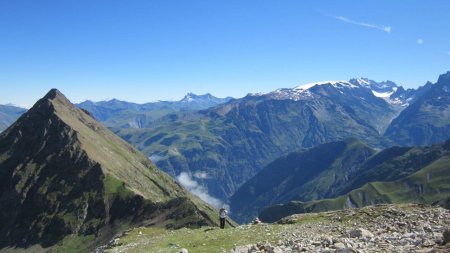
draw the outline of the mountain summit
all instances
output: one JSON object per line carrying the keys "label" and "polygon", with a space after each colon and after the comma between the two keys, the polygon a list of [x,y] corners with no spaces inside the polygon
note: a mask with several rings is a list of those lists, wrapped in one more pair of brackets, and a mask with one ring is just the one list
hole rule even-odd
{"label": "mountain summit", "polygon": [[155,167],[147,158],[103,126],[99,124],[86,112],[77,108],[56,89],[52,89],[0,136],[0,247],[63,247],[74,242],[83,242],[80,248],[69,250],[84,251],[92,249],[96,243],[108,241],[115,234],[135,225],[159,225],[168,227],[197,226],[214,223],[210,217],[214,210],[187,192],[170,177]]}

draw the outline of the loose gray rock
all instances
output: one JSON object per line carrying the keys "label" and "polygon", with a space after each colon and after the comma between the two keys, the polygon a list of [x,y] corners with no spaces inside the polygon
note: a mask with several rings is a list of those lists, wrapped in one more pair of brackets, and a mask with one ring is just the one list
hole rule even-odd
{"label": "loose gray rock", "polygon": [[362,228],[358,228],[358,229],[351,230],[349,233],[349,236],[352,238],[362,238],[360,237],[367,238],[373,238],[374,236],[371,232],[367,230]]}
{"label": "loose gray rock", "polygon": [[443,233],[443,243],[445,244],[450,243],[450,229],[446,229]]}
{"label": "loose gray rock", "polygon": [[344,249],[339,249],[334,252],[336,253],[356,253],[357,251],[352,248],[342,248]]}
{"label": "loose gray rock", "polygon": [[334,244],[334,248],[339,250],[340,249],[344,249],[345,247],[345,245],[343,243],[339,242]]}

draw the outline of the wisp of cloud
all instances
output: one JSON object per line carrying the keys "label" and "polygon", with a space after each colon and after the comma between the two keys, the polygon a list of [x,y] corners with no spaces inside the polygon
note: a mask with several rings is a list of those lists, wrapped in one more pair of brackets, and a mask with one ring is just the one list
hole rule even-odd
{"label": "wisp of cloud", "polygon": [[179,183],[183,186],[189,191],[197,196],[201,199],[214,207],[218,209],[219,208],[224,207],[229,210],[229,206],[219,199],[215,198],[208,194],[207,188],[201,185],[190,176],[191,175],[185,172],[181,172],[176,178]]}
{"label": "wisp of cloud", "polygon": [[385,32],[390,33],[392,29],[391,26],[384,26],[378,25],[362,22],[355,21],[350,19],[346,17],[340,16],[333,17],[344,22],[352,24],[361,26],[375,29],[380,30]]}

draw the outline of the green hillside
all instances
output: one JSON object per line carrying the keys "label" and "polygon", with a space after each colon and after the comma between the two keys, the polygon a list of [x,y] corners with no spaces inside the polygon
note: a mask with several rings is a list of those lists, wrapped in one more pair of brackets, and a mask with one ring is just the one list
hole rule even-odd
{"label": "green hillside", "polygon": [[[442,203],[444,207],[450,195],[450,140],[442,144],[433,146],[428,148],[414,149],[400,157],[396,159],[386,161],[384,166],[389,167],[389,164],[393,164],[414,153],[417,159],[425,161],[431,153],[439,151],[439,155],[435,157],[429,162],[424,162],[420,168],[406,176],[402,176],[396,173],[395,180],[389,181],[376,181],[380,178],[364,175],[369,181],[362,186],[335,198],[325,199],[307,202],[294,201],[284,204],[275,205],[264,209],[260,213],[260,218],[267,221],[274,221],[288,215],[296,213],[325,211],[359,207],[381,203],[410,203],[437,204]],[[406,163],[412,160],[405,160]]]}
{"label": "green hillside", "polygon": [[299,199],[306,201],[324,198],[331,196],[348,182],[349,178],[354,177],[361,169],[360,165],[376,152],[375,151],[356,139],[347,139],[349,140],[323,144],[303,152],[293,153],[278,159],[271,163],[253,178],[247,182],[230,198],[233,215],[238,221],[245,222],[257,216],[258,212],[264,207],[275,204],[284,203],[293,199]]}

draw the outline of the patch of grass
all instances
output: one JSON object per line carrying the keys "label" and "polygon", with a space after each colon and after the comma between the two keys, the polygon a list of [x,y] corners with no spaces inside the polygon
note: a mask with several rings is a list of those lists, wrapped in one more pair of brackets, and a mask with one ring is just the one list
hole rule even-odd
{"label": "patch of grass", "polygon": [[109,198],[113,197],[113,195],[117,195],[121,197],[121,198],[125,198],[132,195],[132,192],[126,188],[123,182],[109,175],[106,175],[104,179],[105,193]]}
{"label": "patch of grass", "polygon": [[[166,230],[162,228],[137,228],[131,231],[125,236],[120,239],[118,244],[120,249],[130,253],[140,252],[156,253],[175,252],[182,248],[188,249],[190,253],[200,253],[229,252],[236,245],[244,245],[253,243],[256,241],[263,241],[267,240],[270,243],[274,243],[281,239],[281,232],[287,228],[282,225],[249,225],[236,228],[221,229],[217,228],[207,227],[196,229],[192,229]],[[113,252],[112,249],[106,252]]]}
{"label": "patch of grass", "polygon": [[95,238],[95,236],[93,235],[85,236],[71,235],[66,237],[60,242],[56,245],[51,248],[50,252],[53,253],[75,253],[88,252],[91,246],[91,245]]}

